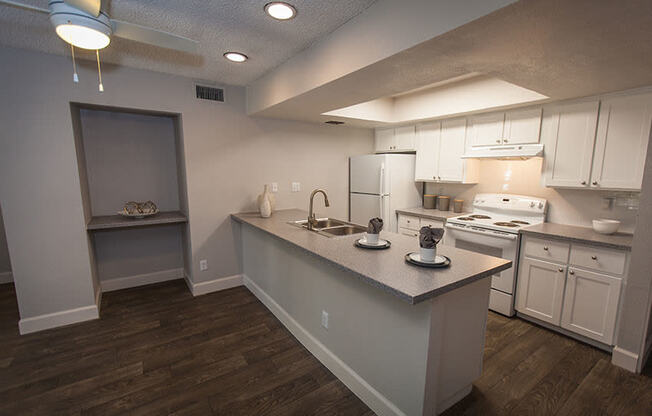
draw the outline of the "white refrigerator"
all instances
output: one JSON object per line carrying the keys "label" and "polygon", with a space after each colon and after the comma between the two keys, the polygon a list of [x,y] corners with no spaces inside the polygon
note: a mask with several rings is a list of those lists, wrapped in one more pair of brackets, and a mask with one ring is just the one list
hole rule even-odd
{"label": "white refrigerator", "polygon": [[421,194],[422,184],[414,181],[415,155],[411,154],[375,154],[350,157],[350,195],[349,222],[367,226],[369,219],[376,217],[382,218],[385,224],[384,229],[393,232],[397,232],[397,216],[395,210],[400,209],[421,206]]}

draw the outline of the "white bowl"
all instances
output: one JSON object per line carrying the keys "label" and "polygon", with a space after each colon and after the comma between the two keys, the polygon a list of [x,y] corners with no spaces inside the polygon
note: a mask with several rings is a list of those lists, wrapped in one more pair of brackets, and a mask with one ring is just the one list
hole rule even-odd
{"label": "white bowl", "polygon": [[621,222],[617,220],[603,219],[598,219],[592,221],[593,230],[599,233],[604,234],[612,234],[616,232],[620,226]]}

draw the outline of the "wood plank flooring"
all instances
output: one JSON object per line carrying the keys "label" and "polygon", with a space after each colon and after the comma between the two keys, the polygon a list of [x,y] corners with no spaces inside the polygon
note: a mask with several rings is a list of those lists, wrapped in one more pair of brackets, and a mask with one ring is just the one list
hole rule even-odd
{"label": "wood plank flooring", "polygon": [[[13,285],[0,285],[0,415],[369,415],[374,414],[320,363],[305,350],[259,301],[243,287],[193,298],[181,280],[103,294],[101,319],[24,336],[18,336],[18,313]],[[611,365],[607,354],[518,319],[509,319],[489,313],[484,370],[470,395],[444,414],[455,415],[652,415],[652,378],[650,369],[643,375],[634,375]]]}

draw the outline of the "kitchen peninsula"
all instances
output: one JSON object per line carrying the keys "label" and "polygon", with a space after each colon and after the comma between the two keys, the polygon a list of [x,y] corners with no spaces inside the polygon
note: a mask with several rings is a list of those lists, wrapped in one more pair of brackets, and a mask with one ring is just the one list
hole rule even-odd
{"label": "kitchen peninsula", "polygon": [[290,222],[307,218],[307,212],[300,210],[283,210],[274,213],[270,218],[261,218],[258,213],[232,214],[240,240],[241,259],[245,285],[263,302],[303,345],[379,415],[431,415],[440,413],[470,392],[473,382],[481,373],[491,275],[512,267],[511,261],[444,246],[439,246],[439,253],[451,258],[451,266],[443,269],[424,269],[404,263],[404,254],[419,249],[413,238],[383,231],[380,236],[393,244],[386,250],[363,250],[352,245],[362,234],[331,238],[294,226]]}

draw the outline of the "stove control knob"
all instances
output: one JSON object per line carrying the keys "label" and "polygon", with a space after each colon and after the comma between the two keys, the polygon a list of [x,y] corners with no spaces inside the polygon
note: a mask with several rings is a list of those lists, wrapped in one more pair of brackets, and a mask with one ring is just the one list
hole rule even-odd
{"label": "stove control knob", "polygon": [[538,203],[538,208],[541,209],[543,208],[544,204],[541,202]]}
{"label": "stove control knob", "polygon": [[535,202],[531,201],[533,202],[530,202],[530,206],[532,209],[535,205]]}

